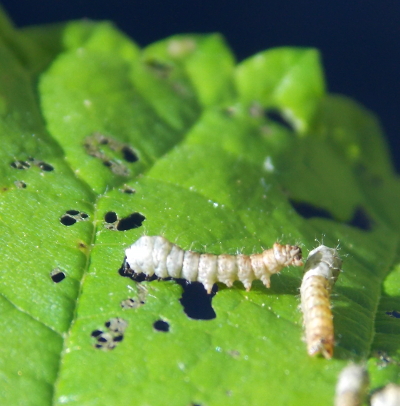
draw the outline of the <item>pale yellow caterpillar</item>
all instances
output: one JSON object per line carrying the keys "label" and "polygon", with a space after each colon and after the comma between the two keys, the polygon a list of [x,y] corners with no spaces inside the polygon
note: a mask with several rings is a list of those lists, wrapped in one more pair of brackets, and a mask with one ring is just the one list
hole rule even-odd
{"label": "pale yellow caterpillar", "polygon": [[304,320],[305,332],[308,354],[312,356],[321,353],[325,358],[329,359],[333,356],[334,336],[333,319],[330,302],[330,293],[333,286],[336,281],[341,269],[342,261],[337,254],[337,250],[321,245],[310,252],[305,265],[305,272],[300,289],[301,295],[301,304]]}
{"label": "pale yellow caterpillar", "polygon": [[355,364],[350,364],[343,369],[339,375],[336,387],[335,402],[335,406],[361,406],[365,399],[369,383],[369,378],[367,370],[364,366]]}
{"label": "pale yellow caterpillar", "polygon": [[281,271],[285,267],[290,265],[302,266],[301,255],[301,249],[297,246],[274,244],[273,248],[264,251],[260,254],[246,255],[229,255],[225,254],[217,255],[184,250],[161,236],[142,236],[125,251],[126,257],[126,267],[138,274],[142,273],[148,276],[156,275],[160,278],[183,278],[190,282],[198,281],[203,284],[208,293],[211,293],[212,287],[215,282],[221,282],[230,287],[236,279],[241,281],[247,290],[250,290],[253,279],[260,279],[266,287],[270,287],[270,276]]}
{"label": "pale yellow caterpillar", "polygon": [[374,393],[371,397],[371,406],[400,406],[400,386],[392,383],[390,383],[382,389]]}

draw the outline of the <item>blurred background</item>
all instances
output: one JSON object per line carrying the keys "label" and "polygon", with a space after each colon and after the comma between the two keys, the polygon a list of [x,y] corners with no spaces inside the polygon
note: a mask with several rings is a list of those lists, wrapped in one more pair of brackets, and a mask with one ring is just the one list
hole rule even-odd
{"label": "blurred background", "polygon": [[338,0],[334,1],[308,0],[255,0],[239,1],[205,0],[201,1],[189,0],[116,0],[112,1],[98,0],[0,0],[2,4],[17,26],[49,23],[84,18],[99,20],[105,19],[110,20],[142,46],[176,33],[202,33],[219,32],[223,34],[239,61],[261,50],[282,45],[315,47],[321,50],[329,91],[352,97],[377,114],[386,133],[397,172],[400,173],[400,113],[400,84],[399,75],[400,49],[400,0]]}

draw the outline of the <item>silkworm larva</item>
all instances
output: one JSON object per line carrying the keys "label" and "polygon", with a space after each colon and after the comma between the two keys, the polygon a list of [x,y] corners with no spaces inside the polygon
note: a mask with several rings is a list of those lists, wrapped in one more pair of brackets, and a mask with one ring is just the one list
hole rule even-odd
{"label": "silkworm larva", "polygon": [[372,395],[371,400],[371,406],[400,406],[400,386],[392,383],[390,383],[380,390]]}
{"label": "silkworm larva", "polygon": [[365,398],[369,383],[369,378],[367,370],[364,366],[354,364],[350,364],[343,369],[340,374],[338,380],[336,387],[335,406],[361,406]]}
{"label": "silkworm larva", "polygon": [[259,278],[266,287],[270,286],[270,275],[279,272],[288,265],[301,266],[301,249],[297,246],[274,244],[273,248],[264,251],[260,254],[246,255],[226,255],[203,254],[192,251],[185,251],[161,236],[142,236],[125,251],[126,257],[126,264],[133,272],[138,274],[142,273],[149,276],[154,274],[160,278],[183,278],[189,281],[198,281],[203,284],[208,293],[211,293],[212,287],[215,282],[221,282],[230,287],[236,279],[241,281],[248,292],[251,287],[252,281]]}
{"label": "silkworm larva", "polygon": [[305,272],[300,289],[301,295],[301,304],[304,320],[305,331],[308,354],[312,356],[321,353],[325,358],[329,359],[333,356],[334,338],[333,319],[330,302],[330,292],[341,270],[342,261],[337,254],[337,250],[321,245],[310,252],[305,265]]}

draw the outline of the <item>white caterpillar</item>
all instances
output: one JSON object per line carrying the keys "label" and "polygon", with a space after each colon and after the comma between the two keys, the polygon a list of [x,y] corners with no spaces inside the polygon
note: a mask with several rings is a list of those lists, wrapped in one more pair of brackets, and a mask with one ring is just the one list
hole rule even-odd
{"label": "white caterpillar", "polygon": [[371,406],[400,406],[400,386],[393,383],[390,383],[382,389],[374,393],[371,398]]}
{"label": "white caterpillar", "polygon": [[368,372],[363,365],[350,364],[343,369],[339,375],[336,387],[335,402],[335,406],[361,406],[365,399],[369,383],[369,379]]}
{"label": "white caterpillar", "polygon": [[325,358],[329,359],[333,356],[334,338],[333,319],[330,302],[330,292],[341,270],[342,261],[337,254],[337,250],[321,245],[310,252],[305,265],[305,272],[300,290],[301,294],[301,304],[304,320],[305,331],[308,354],[312,356],[321,353]]}
{"label": "white caterpillar", "polygon": [[211,293],[212,287],[215,282],[221,282],[230,287],[235,280],[240,280],[249,291],[253,280],[260,279],[266,287],[270,287],[270,275],[279,272],[285,267],[291,265],[302,266],[301,255],[301,249],[297,246],[274,244],[273,248],[264,251],[260,254],[246,255],[226,255],[202,254],[189,250],[185,251],[161,236],[142,236],[125,251],[127,267],[135,273],[150,276],[154,274],[160,278],[183,278],[189,281],[198,281],[203,284],[208,293]]}

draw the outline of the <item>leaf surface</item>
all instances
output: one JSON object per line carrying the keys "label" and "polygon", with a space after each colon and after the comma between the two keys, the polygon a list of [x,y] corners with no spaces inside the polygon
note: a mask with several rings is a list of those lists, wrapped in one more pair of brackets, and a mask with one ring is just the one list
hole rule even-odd
{"label": "leaf surface", "polygon": [[[5,385],[0,397],[2,405],[103,405],[150,404],[253,405],[266,404],[315,405],[332,403],[337,374],[349,360],[368,360],[373,387],[397,380],[399,369],[398,344],[399,279],[398,216],[399,183],[392,169],[379,125],[371,113],[345,97],[325,94],[322,70],[316,50],[285,48],[266,51],[235,66],[231,52],[219,35],[181,35],[157,42],[142,50],[109,23],[75,22],[19,31],[10,26],[2,32],[3,40],[0,44],[0,131],[2,135],[0,213],[2,257],[0,301],[5,329],[0,360],[0,372]],[[212,319],[197,319],[180,299],[190,295],[190,287],[172,280],[136,282],[119,274],[126,248],[142,235],[162,235],[185,249],[229,254],[258,252],[278,241],[301,246],[305,255],[317,245],[315,238],[332,247],[338,246],[345,265],[332,294],[336,343],[334,360],[308,357],[302,338],[302,317],[298,308],[302,269],[291,267],[272,277],[270,290],[257,281],[248,293],[238,281],[230,289],[219,283],[217,295],[207,299],[216,316]],[[270,107],[279,108],[293,126],[286,126],[264,112]],[[117,317],[128,323],[121,336],[112,332],[108,324]],[[20,55],[31,41],[38,48],[23,62]]]}

